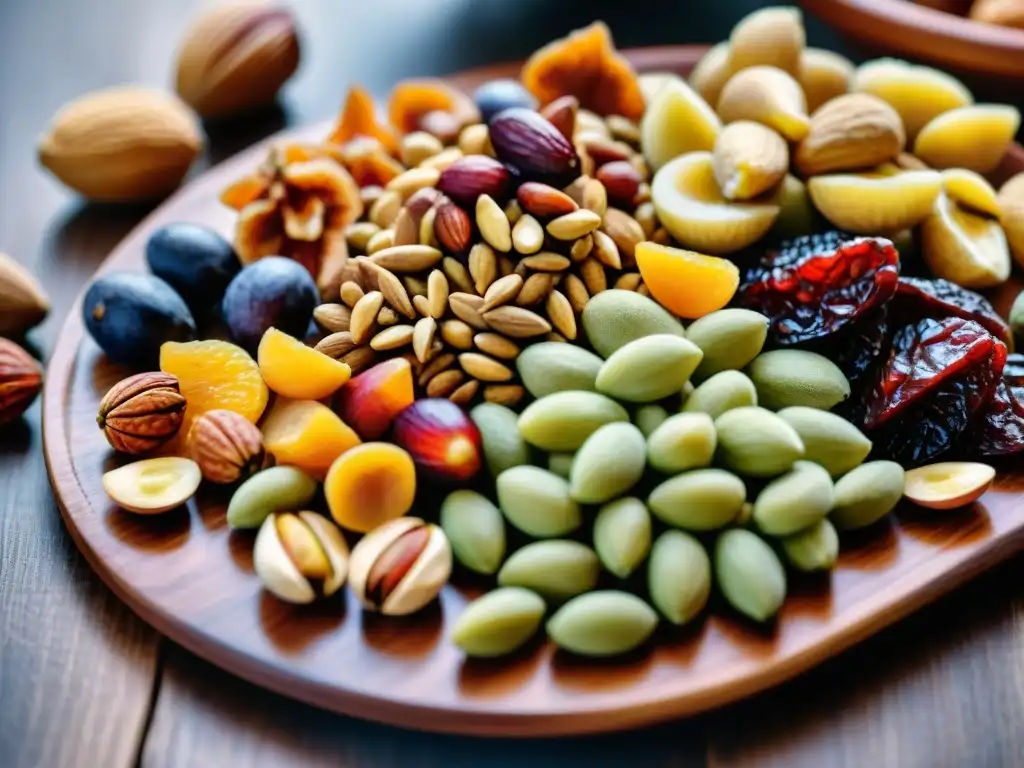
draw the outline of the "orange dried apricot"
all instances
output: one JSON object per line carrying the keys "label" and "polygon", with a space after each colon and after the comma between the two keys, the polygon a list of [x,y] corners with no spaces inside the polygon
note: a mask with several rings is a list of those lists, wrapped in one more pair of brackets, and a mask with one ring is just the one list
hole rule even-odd
{"label": "orange dried apricot", "polygon": [[520,76],[522,83],[543,105],[570,94],[578,99],[581,107],[602,115],[621,115],[638,121],[643,115],[645,103],[636,73],[630,63],[616,50],[608,27],[602,22],[595,22],[539,49],[526,62]]}
{"label": "orange dried apricot", "polygon": [[323,479],[334,461],[345,452],[362,443],[357,434],[328,407],[313,400],[294,400],[280,399],[275,402],[262,426],[264,448],[275,458],[277,464],[294,466],[319,479]]}
{"label": "orange dried apricot", "polygon": [[464,126],[478,121],[479,114],[474,103],[467,95],[438,79],[431,78],[405,80],[397,84],[391,93],[388,105],[388,115],[391,125],[404,134],[420,129],[420,120],[428,113],[437,111],[450,113]]}
{"label": "orange dried apricot", "polygon": [[306,345],[301,341],[275,328],[269,328],[260,341],[257,355],[260,371],[270,389],[283,396],[296,399],[317,400],[330,396],[349,380],[352,371],[348,365],[332,358]]}
{"label": "orange dried apricot", "polygon": [[725,259],[650,242],[644,242],[637,245],[635,253],[636,261],[644,283],[654,298],[667,309],[680,317],[695,319],[726,306],[736,292],[739,281],[739,271],[735,264]]}
{"label": "orange dried apricot", "polygon": [[342,144],[361,136],[378,140],[388,152],[395,154],[398,150],[398,140],[391,128],[378,121],[376,105],[371,95],[366,90],[354,85],[349,89],[341,115],[328,141],[335,144]]}
{"label": "orange dried apricot", "polygon": [[356,532],[365,533],[408,512],[414,501],[416,489],[416,475],[413,460],[404,449],[390,443],[372,442],[354,447],[339,456],[329,469],[324,486],[328,507],[335,521],[342,527]]}
{"label": "orange dried apricot", "polygon": [[336,409],[346,423],[350,424],[364,440],[376,440],[386,433],[397,415],[414,402],[414,394],[411,364],[406,358],[395,358],[375,365],[347,382],[339,391]]}
{"label": "orange dried apricot", "polygon": [[187,435],[193,421],[207,411],[221,409],[235,411],[253,423],[258,421],[267,404],[269,393],[256,362],[243,348],[218,339],[187,342],[167,342],[162,345],[160,355],[160,370],[178,378],[180,391],[186,400],[187,405],[180,434]]}
{"label": "orange dried apricot", "polygon": [[359,187],[374,186],[385,186],[405,170],[399,162],[389,155],[384,146],[379,140],[367,137],[358,137],[341,146],[342,163],[355,180]]}

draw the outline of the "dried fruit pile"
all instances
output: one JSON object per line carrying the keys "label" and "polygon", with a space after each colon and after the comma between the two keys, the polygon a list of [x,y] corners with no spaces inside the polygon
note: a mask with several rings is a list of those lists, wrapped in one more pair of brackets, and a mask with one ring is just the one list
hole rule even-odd
{"label": "dried fruit pile", "polygon": [[[660,619],[685,624],[702,613],[714,586],[737,613],[765,622],[786,599],[787,572],[830,569],[839,555],[839,531],[873,525],[903,498],[937,509],[971,502],[985,492],[995,475],[989,466],[952,460],[1024,451],[1024,358],[1007,355],[1011,328],[974,289],[1005,281],[1013,253],[1023,261],[1024,175],[996,192],[981,175],[999,163],[1020,121],[1009,107],[978,106],[958,80],[890,59],[854,67],[835,54],[807,48],[799,12],[771,7],[750,15],[700,62],[689,83],[671,74],[636,75],[598,23],[538,50],[517,79],[488,82],[470,97],[435,79],[401,82],[390,95],[384,120],[368,93],[353,87],[333,132],[321,143],[279,143],[261,166],[223,191],[222,201],[239,212],[232,244],[203,227],[177,223],[153,233],[146,252],[152,275],[107,274],[92,285],[83,303],[88,330],[110,358],[148,370],[111,389],[100,408],[100,424],[114,449],[130,454],[164,453],[112,471],[103,482],[114,501],[139,513],[163,512],[193,495],[201,481],[236,485],[226,514],[230,527],[255,530],[254,566],[268,591],[301,604],[349,586],[366,608],[394,616],[416,612],[464,570],[495,578],[497,587],[459,615],[451,639],[469,655],[502,656],[531,640],[547,614],[546,635],[561,648],[593,657],[623,653],[646,641]],[[231,340],[197,340],[222,319]],[[904,262],[933,277],[901,277]],[[322,485],[325,510],[309,510]]]}

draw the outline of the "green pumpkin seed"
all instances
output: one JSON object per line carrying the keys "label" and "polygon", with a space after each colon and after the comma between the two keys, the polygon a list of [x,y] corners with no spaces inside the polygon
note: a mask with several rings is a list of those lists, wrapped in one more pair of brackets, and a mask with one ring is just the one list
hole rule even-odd
{"label": "green pumpkin seed", "polygon": [[695,468],[706,467],[711,464],[716,446],[716,434],[712,418],[704,413],[680,413],[669,418],[654,431],[647,439],[647,455],[650,465],[661,472],[672,474]]}
{"label": "green pumpkin seed", "polygon": [[707,413],[713,419],[732,409],[758,405],[757,394],[753,382],[743,373],[739,371],[727,370],[714,375],[699,385],[685,401],[682,407],[682,412],[690,413],[699,412]]}
{"label": "green pumpkin seed", "polygon": [[528,590],[514,587],[507,587],[494,590],[469,603],[459,616],[451,633],[452,642],[470,657],[494,658],[511,653],[526,643],[537,632],[547,608],[542,598]]}
{"label": "green pumpkin seed", "polygon": [[497,572],[504,557],[506,545],[505,526],[500,512],[490,500],[480,494],[470,490],[456,490],[447,496],[440,509],[440,524],[450,543],[456,559],[466,567],[475,572],[488,575]]}
{"label": "green pumpkin seed", "polygon": [[592,549],[575,541],[565,540],[548,540],[531,543],[518,550],[509,557],[498,573],[497,583],[504,587],[522,587],[533,591],[550,601],[561,602],[593,589],[597,583],[600,571],[599,559]]}
{"label": "green pumpkin seed", "polygon": [[568,453],[551,453],[548,457],[548,467],[549,471],[565,479],[569,479],[575,454]]}
{"label": "green pumpkin seed", "polygon": [[805,459],[821,465],[834,477],[840,476],[861,464],[871,451],[872,443],[858,428],[838,415],[817,409],[797,406],[780,410],[777,415],[793,427],[800,436],[805,448]]}
{"label": "green pumpkin seed", "polygon": [[799,570],[807,572],[829,570],[834,567],[839,551],[839,539],[836,529],[829,520],[825,519],[805,530],[789,536],[781,540],[783,550],[791,564]]}
{"label": "green pumpkin seed", "polygon": [[834,492],[831,478],[824,468],[812,462],[797,461],[791,471],[771,481],[758,495],[754,503],[752,519],[762,532],[770,535],[783,536],[795,533],[816,524],[825,518],[834,503]]}
{"label": "green pumpkin seed", "polygon": [[313,498],[318,488],[317,482],[299,469],[288,466],[276,466],[261,471],[249,478],[236,489],[228,505],[226,516],[229,526],[235,529],[258,528],[270,514],[287,511],[296,511],[305,508]]}
{"label": "green pumpkin seed", "polygon": [[818,354],[801,350],[783,349],[762,353],[746,369],[757,390],[759,404],[766,408],[777,410],[793,406],[803,406],[828,410],[850,397],[850,385],[844,374],[833,362]]}
{"label": "green pumpkin seed", "polygon": [[659,536],[652,547],[648,570],[648,588],[652,603],[672,624],[679,625],[687,623],[702,611],[707,602],[711,587],[711,562],[703,546],[692,535],[679,531],[670,530]]}
{"label": "green pumpkin seed", "polygon": [[664,407],[654,404],[650,404],[639,407],[634,416],[634,422],[644,436],[649,437],[663,422],[669,418],[669,413]]}
{"label": "green pumpkin seed", "polygon": [[645,642],[655,630],[659,619],[654,610],[642,600],[634,595],[621,591],[605,590],[592,592],[578,596],[564,605],[548,620],[546,627],[549,638],[560,648],[581,655],[597,657],[612,656],[630,651]]}
{"label": "green pumpkin seed", "polygon": [[607,502],[627,492],[640,480],[646,465],[646,444],[642,434],[637,427],[629,422],[608,424],[601,427],[591,435],[575,454],[570,475],[570,491],[572,498],[579,502],[591,504]]}
{"label": "green pumpkin seed", "polygon": [[607,358],[621,347],[636,339],[655,334],[670,334],[683,337],[683,327],[675,317],[653,300],[636,292],[616,289],[601,292],[591,298],[584,307],[581,317],[584,330],[591,345],[602,357]]}
{"label": "green pumpkin seed", "polygon": [[904,486],[904,470],[899,464],[889,461],[872,461],[855,468],[838,480],[835,485],[835,502],[830,515],[831,522],[840,530],[852,530],[868,526],[885,516],[895,507],[902,497]]}
{"label": "green pumpkin seed", "polygon": [[638,339],[623,346],[616,351],[605,361],[598,374],[596,384],[597,390],[618,399],[633,402],[652,402],[680,392],[701,360],[702,353],[698,347],[684,338],[668,334],[657,334]]}
{"label": "green pumpkin seed", "polygon": [[766,542],[749,530],[737,528],[722,533],[715,544],[714,565],[716,581],[724,597],[739,612],[757,621],[765,621],[775,615],[784,602],[786,593],[786,578],[783,566],[776,554]]}
{"label": "green pumpkin seed", "polygon": [[594,520],[593,539],[596,552],[605,568],[619,578],[627,578],[645,559],[651,547],[651,518],[643,502],[634,497],[626,497],[603,505]]}
{"label": "green pumpkin seed", "polygon": [[716,530],[732,522],[740,512],[746,497],[746,487],[740,478],[724,470],[714,468],[695,470],[678,475],[663,482],[653,490],[648,499],[648,507],[660,519],[669,525],[696,531]]}
{"label": "green pumpkin seed", "polygon": [[484,457],[492,477],[496,477],[504,471],[512,467],[528,464],[530,460],[530,451],[518,428],[518,415],[508,407],[494,403],[481,403],[473,408],[469,415],[481,434]]}
{"label": "green pumpkin seed", "polygon": [[718,445],[717,455],[724,464],[740,474],[756,477],[771,477],[785,472],[792,468],[794,462],[804,455],[804,446],[797,432],[777,415],[761,407],[743,407],[730,410],[718,417],[715,422]]}
{"label": "green pumpkin seed", "polygon": [[697,320],[687,329],[686,337],[702,350],[704,356],[693,377],[700,381],[722,371],[742,369],[758,356],[764,346],[769,325],[768,318],[757,312],[745,309],[723,309],[704,316]]}
{"label": "green pumpkin seed", "polygon": [[628,414],[622,406],[604,395],[592,392],[570,391],[551,394],[533,402],[523,411],[518,420],[518,431],[526,441],[544,450],[555,452],[574,452],[600,427],[608,423],[629,421]]}
{"label": "green pumpkin seed", "polygon": [[537,467],[522,465],[505,470],[497,477],[496,484],[499,507],[509,522],[523,532],[538,538],[552,538],[565,535],[578,528],[581,523],[581,512],[579,506],[570,496],[569,483],[563,478]]}
{"label": "green pumpkin seed", "polygon": [[595,380],[603,362],[597,355],[579,346],[557,342],[543,342],[526,347],[516,360],[516,365],[523,384],[533,396],[539,398],[556,392],[576,390],[596,391]]}

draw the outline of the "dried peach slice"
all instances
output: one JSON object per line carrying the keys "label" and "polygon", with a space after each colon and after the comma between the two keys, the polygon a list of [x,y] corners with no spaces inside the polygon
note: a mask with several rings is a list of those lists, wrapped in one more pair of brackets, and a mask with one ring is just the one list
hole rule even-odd
{"label": "dried peach slice", "polygon": [[905,475],[904,496],[917,505],[933,509],[944,510],[956,508],[971,503],[979,498],[989,489],[996,474],[994,468],[986,464],[973,462],[942,462],[907,471]]}
{"label": "dried peach slice", "polygon": [[835,226],[850,233],[867,234],[891,233],[917,225],[929,216],[942,185],[942,176],[936,171],[901,171],[894,166],[887,166],[870,173],[850,174],[827,174],[813,177],[807,181],[808,190],[815,207]]}
{"label": "dried peach slice", "polygon": [[398,150],[398,141],[393,131],[386,125],[378,121],[376,104],[368,92],[357,86],[352,86],[349,90],[339,120],[327,141],[339,145],[361,136],[378,140],[388,152],[395,154]]}
{"label": "dried peach slice", "polygon": [[329,408],[321,403],[311,400],[290,400],[281,398],[277,400],[262,425],[264,447],[273,456],[278,464],[298,467],[312,476],[320,479],[324,478],[332,463],[345,452],[361,443],[359,436]]}
{"label": "dried peach slice", "polygon": [[367,137],[357,137],[341,147],[342,163],[360,187],[373,186],[385,186],[406,169],[399,162],[389,155],[379,140]]}
{"label": "dried peach slice", "polygon": [[638,121],[644,113],[644,98],[635,72],[629,62],[616,51],[609,29],[603,22],[595,22],[585,28],[573,31],[566,37],[552,42],[538,50],[528,59],[519,76],[523,84],[544,105],[566,95],[576,96],[581,107],[601,115],[621,115]]}
{"label": "dried peach slice", "polygon": [[667,82],[651,102],[640,124],[641,141],[647,161],[652,170],[656,170],[673,159],[689,152],[711,150],[722,127],[721,121],[706,101],[682,79],[676,79]]}
{"label": "dried peach slice", "polygon": [[695,319],[726,306],[736,292],[739,281],[739,271],[735,264],[725,259],[649,242],[642,242],[636,246],[636,261],[644,282],[653,297],[663,306],[680,317]]}
{"label": "dried peach slice", "polygon": [[[697,63],[690,75],[689,83],[705,100],[708,104],[715,105],[722,89],[729,78],[731,73],[729,69],[729,43],[725,41],[714,45]],[[641,88],[646,76],[641,75]]]}
{"label": "dried peach slice", "polygon": [[712,156],[710,152],[691,152],[668,163],[657,172],[652,183],[652,202],[663,225],[681,245],[698,251],[716,254],[733,253],[751,245],[762,238],[772,226],[780,212],[779,206],[770,202],[736,203],[728,201],[721,193],[714,176]]}
{"label": "dried peach slice", "polygon": [[363,439],[372,440],[378,439],[385,434],[398,414],[415,400],[411,363],[402,356],[378,364],[364,371],[349,381],[338,393],[336,408],[346,423],[350,424]]}
{"label": "dried peach slice", "polygon": [[1007,239],[998,221],[971,213],[960,207],[944,194],[940,194],[934,205],[934,211],[923,224],[921,230],[923,259],[935,277],[946,279],[967,288],[978,289],[993,287],[1006,281],[1011,271],[1011,261]]}
{"label": "dried peach slice", "polygon": [[388,105],[388,116],[390,124],[401,133],[405,134],[419,129],[421,119],[430,112],[443,112],[452,114],[461,125],[468,125],[479,121],[479,113],[473,102],[467,95],[439,79],[430,78],[404,80],[396,85],[390,95]]}
{"label": "dried peach slice", "polygon": [[380,442],[372,442],[357,446],[341,454],[331,466],[325,481],[324,490],[330,512],[340,527],[360,533],[365,533],[408,512],[415,498],[416,486],[415,464],[408,452],[396,445]]}
{"label": "dried peach slice", "polygon": [[972,104],[974,100],[970,90],[955,77],[931,67],[915,65],[897,59],[883,58],[864,63],[856,70],[852,90],[856,92],[869,93],[889,103],[902,118],[907,138],[913,140],[925,125],[939,115],[954,109]]}
{"label": "dried peach slice", "polygon": [[798,80],[805,94],[808,112],[812,113],[823,104],[831,99],[849,92],[855,69],[854,65],[844,56],[827,50],[815,48],[806,48],[801,56]]}
{"label": "dried peach slice", "polygon": [[261,374],[272,391],[289,398],[317,400],[330,396],[349,380],[352,371],[348,365],[332,358],[306,345],[301,341],[273,327],[266,331],[259,345],[257,356]]}
{"label": "dried peach slice", "polygon": [[1020,125],[1021,113],[1013,106],[988,104],[961,107],[945,112],[934,118],[921,129],[914,144],[914,154],[930,166],[937,168],[965,168],[981,173],[988,173],[996,168],[1008,149]]}
{"label": "dried peach slice", "polygon": [[958,168],[942,171],[943,187],[946,194],[959,205],[970,210],[998,218],[1002,214],[996,190],[992,186],[984,177],[970,170]]}

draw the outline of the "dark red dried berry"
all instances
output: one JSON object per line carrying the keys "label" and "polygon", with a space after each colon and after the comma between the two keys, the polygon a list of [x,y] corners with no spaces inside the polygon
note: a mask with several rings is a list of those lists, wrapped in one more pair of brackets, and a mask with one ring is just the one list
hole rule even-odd
{"label": "dark red dried berry", "polygon": [[969,454],[982,457],[1010,455],[1024,451],[1024,355],[1013,354],[1008,356],[994,396],[990,402],[976,415],[961,443]]}
{"label": "dark red dried berry", "polygon": [[1006,344],[1010,341],[1011,333],[1009,325],[983,296],[942,279],[928,279],[902,276],[899,280],[892,305],[894,313],[902,322],[910,323],[925,317],[939,318],[950,317],[959,317],[976,322]]}
{"label": "dark red dried berry", "polygon": [[885,238],[852,237],[836,231],[820,235],[804,236],[784,243],[778,251],[769,251],[759,264],[748,271],[738,295],[738,303],[768,316],[771,322],[769,333],[771,342],[780,346],[789,346],[836,334],[887,302],[895,293],[899,269],[899,255],[892,243]]}
{"label": "dark red dried berry", "polygon": [[554,125],[537,112],[521,108],[509,108],[494,116],[489,125],[489,134],[492,145],[499,160],[516,169],[521,181],[539,181],[560,188],[565,186],[580,176],[580,160],[573,146]]}
{"label": "dark red dried berry", "polygon": [[438,190],[459,205],[468,208],[472,208],[480,195],[486,194],[499,201],[503,201],[508,194],[510,186],[510,174],[503,164],[490,157],[483,155],[469,155],[456,161],[442,172],[437,185]]}

